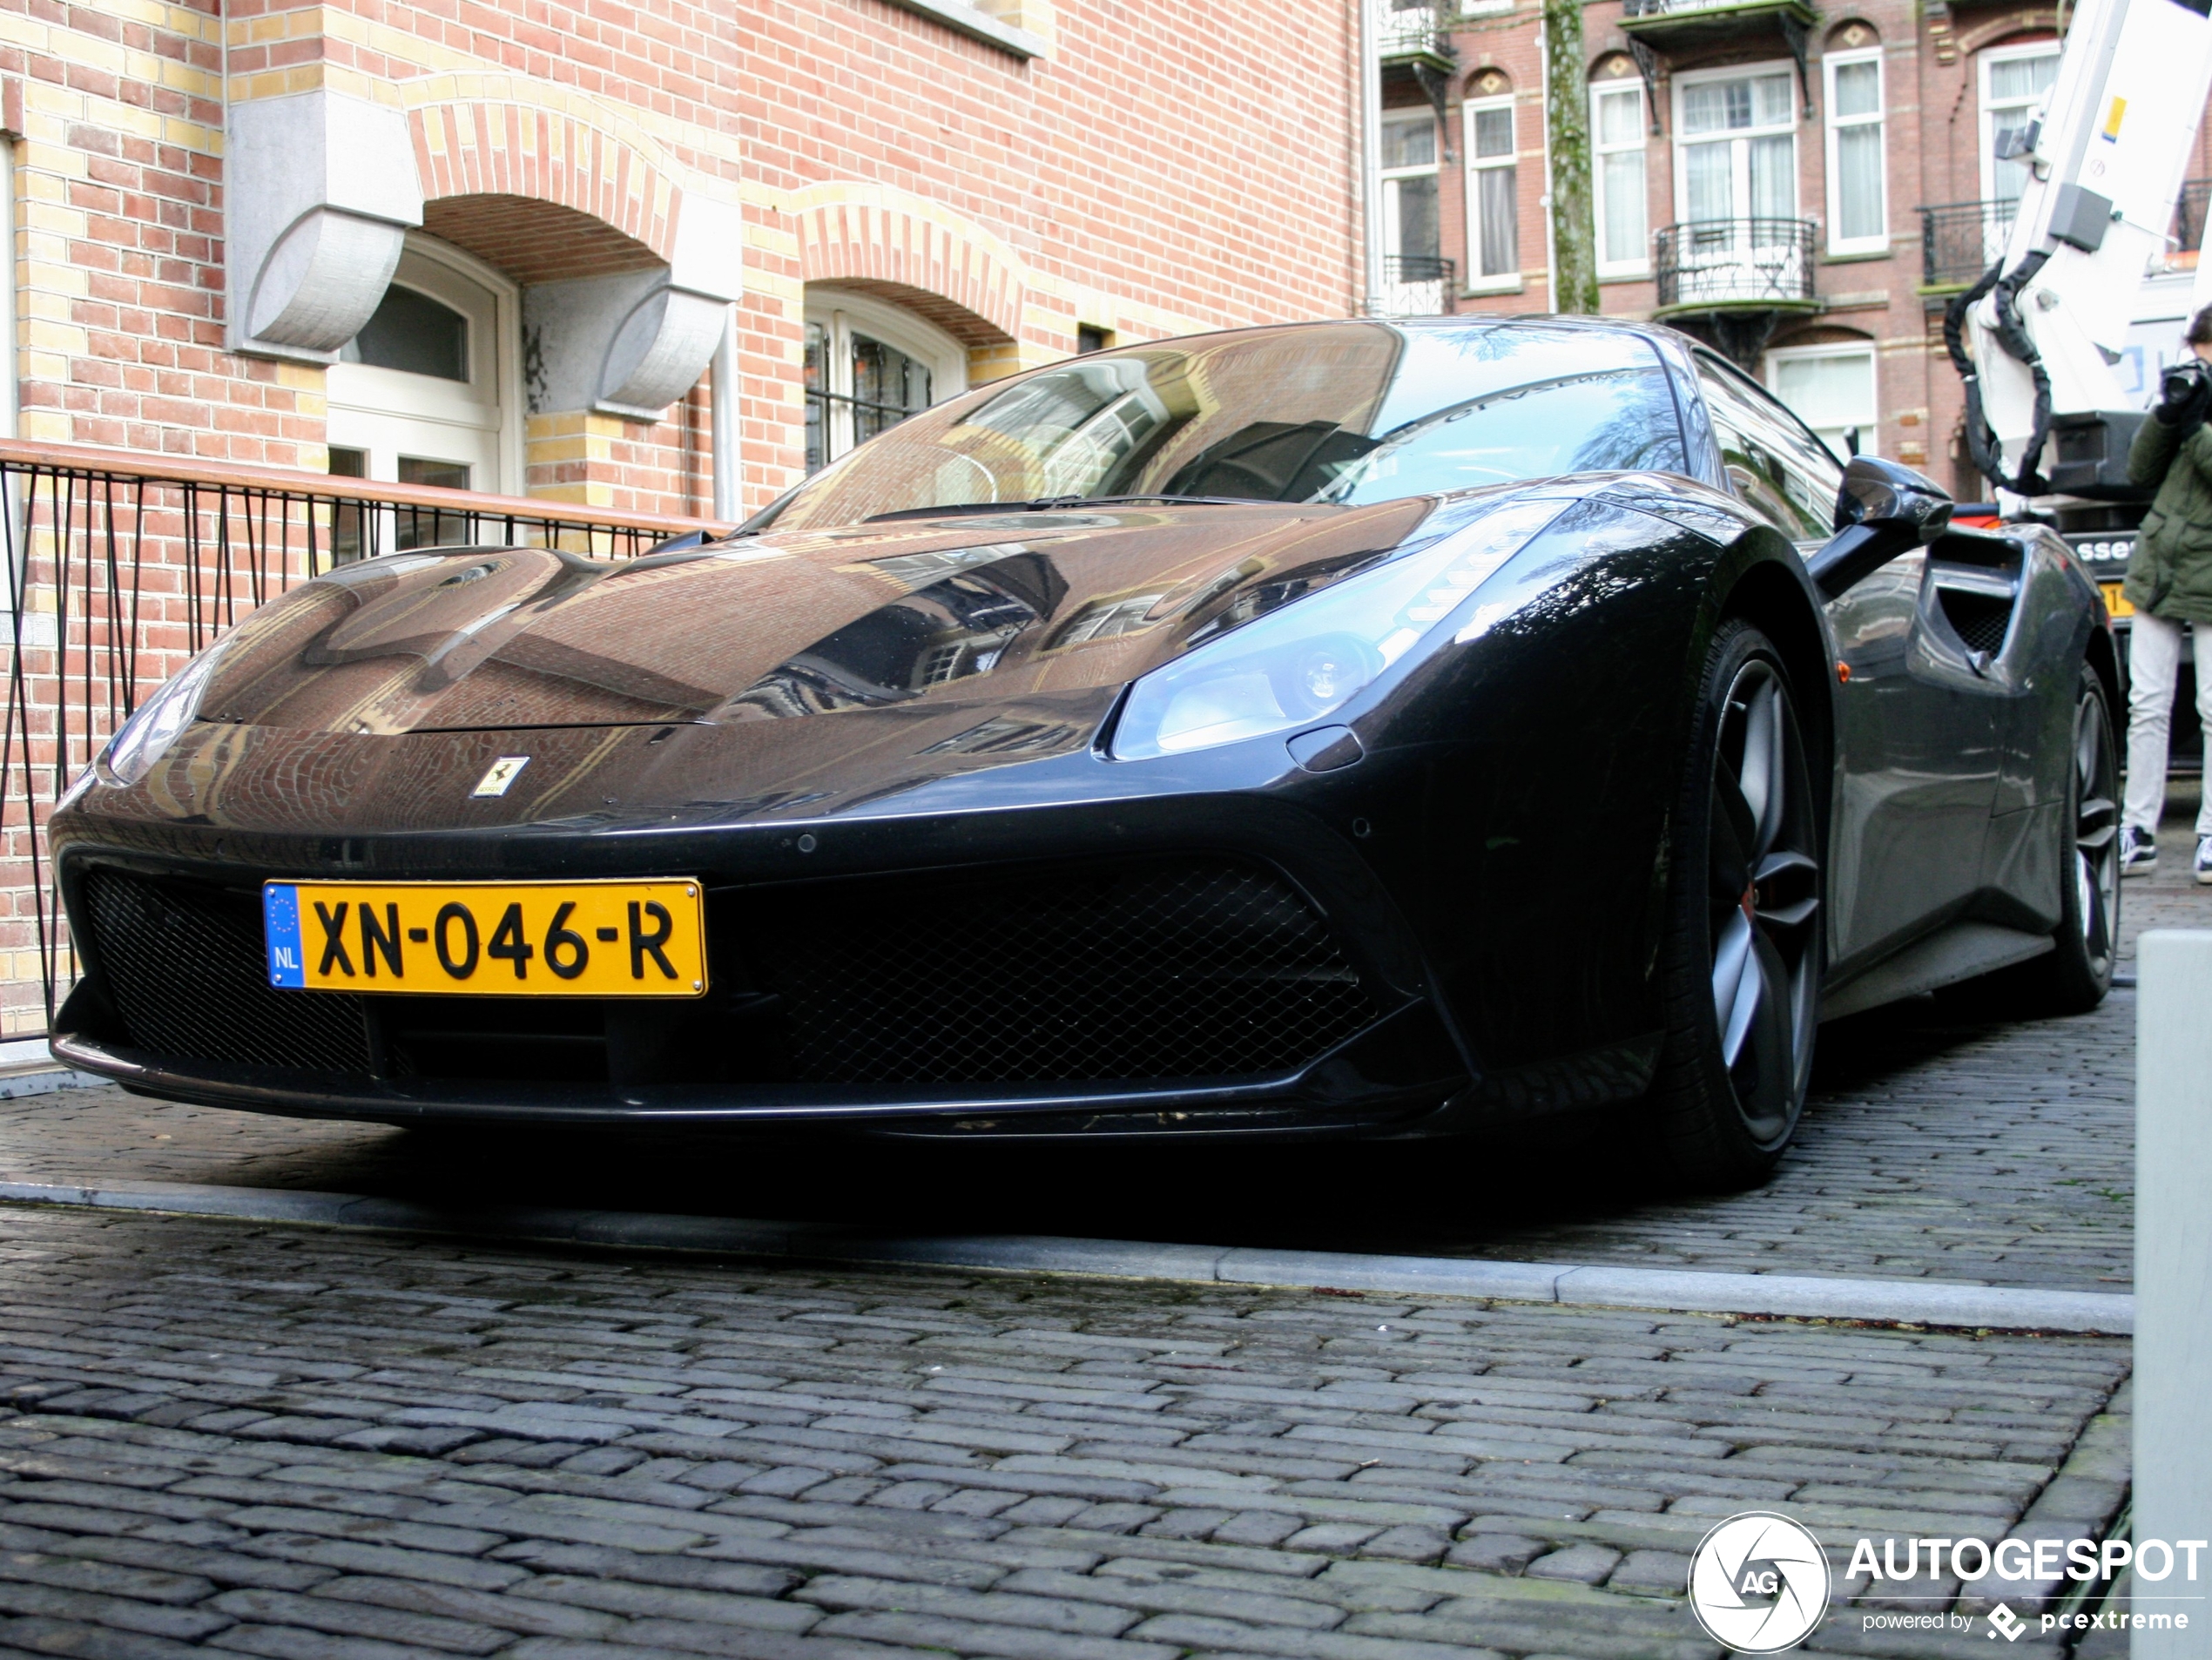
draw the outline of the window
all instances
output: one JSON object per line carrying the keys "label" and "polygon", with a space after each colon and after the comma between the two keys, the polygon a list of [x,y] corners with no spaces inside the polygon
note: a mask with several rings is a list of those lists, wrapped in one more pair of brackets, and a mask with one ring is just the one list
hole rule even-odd
{"label": "window", "polygon": [[1594,181],[1597,191],[1598,269],[1601,275],[1644,275],[1649,268],[1645,118],[1642,86],[1634,84],[1592,88],[1592,126],[1595,145]]}
{"label": "window", "polygon": [[1873,448],[1878,417],[1876,357],[1871,343],[1846,343],[1836,345],[1774,350],[1766,356],[1769,388],[1840,457],[1849,453],[1845,435],[1849,428],[1858,428],[1867,448]]}
{"label": "window", "polygon": [[1832,532],[1834,506],[1842,484],[1842,469],[1831,453],[1793,416],[1740,371],[1703,351],[1697,354],[1699,376],[1729,478],[1737,495],[1789,537],[1800,543],[1824,540]]}
{"label": "window", "polygon": [[331,470],[376,481],[421,482],[489,492],[512,492],[521,484],[521,394],[517,291],[498,272],[431,238],[410,234],[390,286],[376,310],[327,374]]}
{"label": "window", "polygon": [[387,290],[376,310],[355,338],[341,349],[341,361],[467,383],[470,378],[469,357],[469,320],[463,313],[428,294],[395,281]]}
{"label": "window", "polygon": [[1879,251],[1888,247],[1884,128],[1883,68],[1879,47],[1859,51],[1831,54],[1825,59],[1827,125],[1829,249],[1833,253]]}
{"label": "window", "polygon": [[1791,74],[1786,67],[1677,79],[1678,217],[1685,222],[1704,222],[1792,219],[1797,216],[1794,102]]}
{"label": "window", "polygon": [[805,327],[806,469],[811,474],[878,434],[965,388],[966,350],[943,332],[895,306],[860,295],[827,291],[809,296]]}
{"label": "window", "polygon": [[1520,288],[1517,226],[1517,165],[1514,103],[1511,95],[1468,102],[1465,106],[1468,217],[1468,288],[1492,291]]}
{"label": "window", "polygon": [[1077,330],[1077,354],[1085,354],[1109,348],[1115,342],[1113,332],[1096,325],[1079,324]]}
{"label": "window", "polygon": [[1437,132],[1433,118],[1425,110],[1416,116],[1386,118],[1381,130],[1381,164],[1385,254],[1399,262],[1391,273],[1393,280],[1434,280],[1441,274],[1435,268],[1440,256],[1438,185]]}
{"label": "window", "polygon": [[1979,64],[1981,112],[1980,166],[1983,199],[2006,205],[2003,217],[2008,224],[2028,176],[2025,159],[1998,160],[1996,152],[2002,137],[2024,128],[2055,79],[2059,53],[2058,42],[2046,41],[2026,46],[1999,49],[1983,53]]}

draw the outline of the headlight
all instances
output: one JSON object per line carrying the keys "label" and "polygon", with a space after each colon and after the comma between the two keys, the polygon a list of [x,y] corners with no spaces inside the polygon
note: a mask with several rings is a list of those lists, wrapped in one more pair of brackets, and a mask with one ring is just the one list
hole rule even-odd
{"label": "headlight", "polygon": [[101,782],[116,786],[132,785],[146,775],[194,718],[224,647],[219,644],[200,655],[155,692],[112,736],[94,763]]}
{"label": "headlight", "polygon": [[1561,512],[1568,503],[1554,498],[1510,504],[1414,553],[1404,554],[1262,616],[1135,682],[1111,742],[1116,759],[1143,759],[1211,746],[1301,726],[1339,708],[1384,672]]}

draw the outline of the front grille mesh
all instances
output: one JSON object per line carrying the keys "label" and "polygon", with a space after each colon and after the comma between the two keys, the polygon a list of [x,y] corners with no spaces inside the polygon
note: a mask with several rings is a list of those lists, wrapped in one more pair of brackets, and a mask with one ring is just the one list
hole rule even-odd
{"label": "front grille mesh", "polygon": [[792,1065],[797,1082],[876,1085],[1007,1084],[1242,1076],[1290,1070],[1317,1057],[1373,1020],[1376,1008],[1319,918],[1278,877],[1228,860],[1172,859],[1017,874],[1002,871],[954,881],[873,881],[784,901],[753,945],[773,944],[754,964],[787,1003]]}
{"label": "front grille mesh", "polygon": [[92,944],[110,999],[118,1011],[132,1046],[169,1059],[365,1073],[369,1063],[361,1000],[344,994],[275,990],[266,983],[258,896],[195,884],[153,881],[121,871],[102,868],[88,871],[82,891]]}
{"label": "front grille mesh", "polygon": [[[1116,864],[1002,869],[953,878],[894,877],[714,894],[708,923],[718,998],[687,1010],[656,1076],[675,1082],[930,1087],[1216,1078],[1280,1073],[1306,1064],[1373,1022],[1378,1009],[1319,916],[1278,876],[1226,858],[1162,858]],[[84,915],[106,990],[132,1047],[171,1058],[365,1075],[371,1067],[363,997],[273,989],[266,983],[260,907],[254,894],[99,867],[84,880]],[[550,1075],[527,1053],[540,1009],[425,996],[382,1010],[391,1064],[401,1072],[484,1078],[607,1076],[564,1052]],[[444,1051],[415,1053],[426,1018],[466,1002],[469,1030],[499,1022],[505,1060],[472,1037],[468,1066],[453,1073]],[[611,1002],[574,1009],[559,1033],[632,1018],[637,1005]]]}

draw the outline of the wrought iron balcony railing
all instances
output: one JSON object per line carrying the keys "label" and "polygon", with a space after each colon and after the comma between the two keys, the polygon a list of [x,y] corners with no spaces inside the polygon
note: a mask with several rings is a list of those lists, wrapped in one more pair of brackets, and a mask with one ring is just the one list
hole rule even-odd
{"label": "wrought iron balcony railing", "polygon": [[1624,0],[1622,18],[1632,32],[1640,32],[1635,26],[1678,17],[1700,19],[1735,12],[1788,12],[1809,20],[1816,15],[1807,0]]}
{"label": "wrought iron balcony railing", "polygon": [[1749,218],[1687,222],[1662,227],[1655,234],[1655,274],[1660,308],[1743,307],[1811,305],[1814,300],[1813,278],[1816,227],[1811,221],[1794,219]]}
{"label": "wrought iron balcony railing", "polygon": [[1450,310],[1456,262],[1447,258],[1416,255],[1388,255],[1384,260],[1384,293],[1380,297],[1383,314],[1393,316],[1426,316],[1447,314]]}
{"label": "wrought iron balcony railing", "polygon": [[2212,204],[2212,178],[2185,180],[2178,200],[2173,232],[2174,242],[2168,255],[2169,264],[2194,266],[2202,246],[2206,228],[2208,204]]}
{"label": "wrought iron balcony railing", "polygon": [[408,548],[493,543],[546,546],[597,559],[633,557],[671,537],[711,528],[694,520],[277,469],[211,465],[85,447],[0,441],[0,552],[6,559],[0,640],[8,658],[4,725],[0,725],[0,1036],[40,1030],[76,973],[44,848],[44,827],[58,797],[94,758],[113,729],[188,659],[266,600],[348,559]]}
{"label": "wrought iron balcony railing", "polygon": [[[1924,287],[1933,289],[1971,287],[2004,253],[2018,213],[2016,200],[1990,200],[1921,206]],[[2202,245],[2209,203],[2212,203],[2212,178],[2184,181],[2164,254],[2154,258],[2153,269],[2193,268]]]}
{"label": "wrought iron balcony railing", "polygon": [[1969,286],[2002,254],[2016,217],[2017,201],[2009,199],[1958,203],[1921,207],[1924,285],[1932,288]]}
{"label": "wrought iron balcony railing", "polygon": [[1383,62],[1446,56],[1447,30],[1440,4],[1434,0],[1416,0],[1411,4],[1394,4],[1392,0],[1372,0],[1377,6],[1377,51]]}

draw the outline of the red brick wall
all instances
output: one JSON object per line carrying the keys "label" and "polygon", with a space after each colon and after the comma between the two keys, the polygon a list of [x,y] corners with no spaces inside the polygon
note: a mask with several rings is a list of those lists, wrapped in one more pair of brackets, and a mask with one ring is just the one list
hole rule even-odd
{"label": "red brick wall", "polygon": [[[791,481],[799,461],[799,303],[811,241],[788,200],[797,192],[880,187],[921,204],[957,246],[995,250],[996,315],[945,272],[901,267],[921,307],[986,316],[994,368],[1070,351],[1077,322],[1102,322],[1126,339],[1204,327],[1345,314],[1356,305],[1350,15],[1332,0],[1173,0],[1133,10],[1100,0],[1066,0],[1019,21],[1050,32],[1050,55],[1028,63],[879,0],[767,0],[738,8],[653,0],[614,11],[570,3],[461,7],[441,0],[302,10],[287,0],[187,0],[162,28],[69,4],[31,3],[0,51],[0,73],[21,77],[27,97],[21,172],[25,435],[243,462],[321,467],[320,371],[226,353],[221,167],[226,22],[232,100],[326,86],[410,107],[433,227],[442,199],[508,192],[582,210],[606,228],[598,251],[664,247],[665,200],[637,206],[632,156],[745,207],[749,227],[740,411],[747,504],[766,501]],[[631,423],[589,463],[593,501],[685,512],[709,499],[704,414],[679,408],[658,424]],[[466,206],[442,221],[474,252],[525,281],[543,274],[548,220],[516,216],[504,262],[502,216]],[[591,175],[543,165],[543,138],[515,132],[516,109],[544,125],[567,119],[566,154],[593,140],[613,157]],[[530,485],[574,485],[548,468]],[[644,133],[634,152],[608,135]]]}

